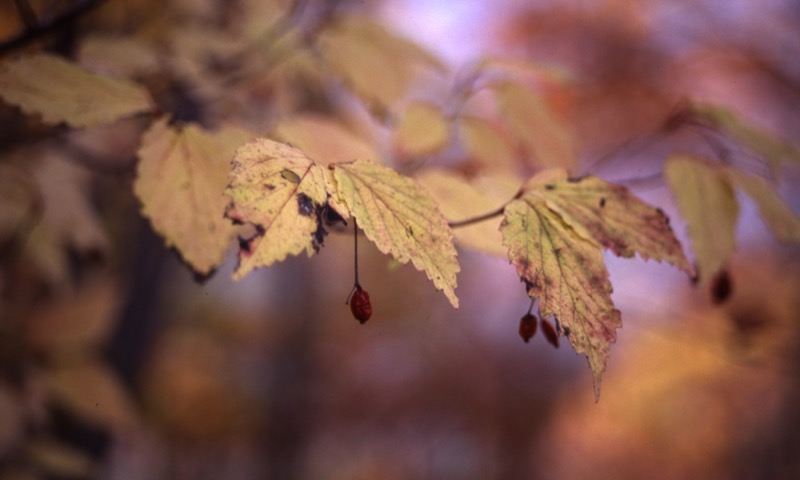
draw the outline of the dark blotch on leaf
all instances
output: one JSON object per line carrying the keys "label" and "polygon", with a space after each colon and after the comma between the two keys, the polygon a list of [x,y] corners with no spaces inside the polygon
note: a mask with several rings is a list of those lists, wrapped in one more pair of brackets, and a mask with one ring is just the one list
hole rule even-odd
{"label": "dark blotch on leaf", "polygon": [[733,284],[731,276],[727,269],[721,269],[711,281],[711,300],[716,305],[720,305],[729,299],[733,291]]}
{"label": "dark blotch on leaf", "polygon": [[551,184],[546,184],[545,187],[546,190],[551,191],[555,189],[555,185]]}
{"label": "dark blotch on leaf", "polygon": [[269,184],[264,184],[263,186],[265,190],[270,190],[270,191],[275,189],[276,188],[275,185]]}
{"label": "dark blotch on leaf", "polygon": [[313,202],[310,197],[303,193],[298,193],[296,197],[298,204],[298,213],[304,216],[310,216],[314,211],[314,206]]}
{"label": "dark blotch on leaf", "polygon": [[226,208],[226,209],[224,213],[224,217],[229,219],[232,221],[233,225],[244,225],[244,221],[242,219],[231,214],[231,211],[234,209],[233,204],[229,204]]}
{"label": "dark blotch on leaf", "polygon": [[605,207],[606,203],[606,199],[604,198],[600,198],[599,203],[599,207],[601,208]]}
{"label": "dark blotch on leaf", "polygon": [[238,241],[239,249],[244,252],[250,252],[252,239],[245,239],[239,236]]}
{"label": "dark blotch on leaf", "polygon": [[312,235],[312,245],[316,253],[318,253],[321,247],[324,246],[324,240],[328,233],[328,232],[320,222],[318,222],[317,227],[315,231]]}
{"label": "dark blotch on leaf", "polygon": [[337,212],[326,203],[323,207],[322,210],[321,218],[327,226],[332,226],[338,224],[348,225],[345,219]]}

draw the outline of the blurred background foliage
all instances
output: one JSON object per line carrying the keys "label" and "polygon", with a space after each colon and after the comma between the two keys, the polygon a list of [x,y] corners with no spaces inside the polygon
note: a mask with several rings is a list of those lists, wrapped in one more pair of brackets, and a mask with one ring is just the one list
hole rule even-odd
{"label": "blurred background foliage", "polygon": [[[19,237],[0,229],[0,478],[212,479],[623,478],[791,479],[800,477],[800,262],[797,247],[780,246],[767,234],[751,203],[744,199],[738,251],[730,266],[736,290],[722,307],[669,266],[607,258],[624,327],[610,357],[601,400],[595,405],[585,361],[566,348],[552,349],[540,334],[526,345],[517,337],[517,325],[529,302],[506,259],[461,249],[457,311],[410,266],[398,267],[364,241],[361,251],[361,280],[372,296],[374,319],[360,327],[343,304],[352,278],[352,237],[334,231],[317,258],[294,258],[233,283],[233,254],[207,283],[197,283],[141,216],[131,188],[138,140],[146,123],[139,117],[83,133],[52,129],[4,104],[0,109],[1,183],[39,215]],[[653,177],[665,155],[678,150],[703,152],[709,146],[690,132],[652,137],[685,96],[727,105],[750,122],[782,138],[797,139],[800,133],[800,7],[793,1],[652,0],[498,1],[349,0],[305,3],[305,32],[314,33],[331,17],[343,11],[364,13],[436,53],[454,74],[443,83],[464,80],[480,55],[531,61],[548,106],[569,128],[580,170],[623,182],[669,213],[684,243],[683,226],[661,180]],[[210,126],[230,119],[287,140],[332,127],[313,115],[333,115],[360,138],[393,135],[369,120],[371,113],[392,123],[391,94],[367,108],[332,95],[312,55],[279,62],[295,45],[273,27],[290,4],[278,1],[110,0],[19,48],[19,52],[51,47],[97,70],[132,76],[145,83],[163,109]],[[409,171],[419,162],[458,166],[468,173],[513,165],[519,175],[532,173],[532,165],[517,165],[500,140],[497,158],[459,164],[458,151],[434,151],[439,120],[433,117],[430,139],[401,129],[394,141],[358,144],[366,153],[381,148]],[[27,28],[18,4],[27,4],[39,19],[53,18],[84,1],[0,2],[0,39],[12,39]],[[428,119],[425,105],[439,101],[447,88],[436,81],[420,83],[399,108]],[[253,40],[273,68],[226,65],[242,38]],[[797,168],[785,170],[780,192],[796,212],[800,207]],[[173,50],[173,64],[153,70],[147,48]],[[110,42],[124,43],[125,58],[103,56]],[[479,93],[463,108],[468,113],[486,110]],[[34,179],[22,174],[17,166],[36,162]],[[337,152],[337,145],[321,145],[322,152]],[[510,61],[501,68],[531,68]],[[199,71],[205,82],[189,84]]]}

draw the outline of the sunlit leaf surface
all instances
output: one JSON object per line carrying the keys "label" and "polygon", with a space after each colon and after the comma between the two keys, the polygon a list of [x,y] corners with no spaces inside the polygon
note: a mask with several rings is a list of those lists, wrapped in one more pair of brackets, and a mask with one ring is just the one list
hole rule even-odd
{"label": "sunlit leaf surface", "polygon": [[428,193],[412,180],[399,174],[392,169],[370,161],[358,161],[353,163],[336,165],[334,171],[338,193],[370,240],[383,252],[391,255],[401,263],[411,262],[419,270],[424,271],[438,289],[443,291],[453,306],[458,307],[458,300],[455,294],[457,273],[460,269],[453,244],[453,235],[445,219]]}
{"label": "sunlit leaf surface", "polygon": [[154,124],[143,137],[139,153],[138,175],[133,189],[142,204],[142,213],[149,218],[155,230],[165,238],[167,245],[175,247],[183,258],[194,270],[203,275],[209,274],[222,260],[233,234],[233,226],[230,221],[224,218],[225,209],[229,201],[224,193],[228,180],[231,159],[237,147],[246,142],[253,135],[239,129],[229,128],[212,133],[197,126],[172,127],[163,119]]}
{"label": "sunlit leaf surface", "polygon": [[245,240],[239,253],[239,263],[233,278],[240,279],[255,268],[269,265],[306,250],[310,256],[315,250],[314,235],[319,226],[315,209],[326,203],[327,195],[323,170],[300,150],[268,139],[258,139],[239,148],[235,154],[227,192],[233,201],[226,215],[235,221],[254,225],[257,231],[254,237]]}

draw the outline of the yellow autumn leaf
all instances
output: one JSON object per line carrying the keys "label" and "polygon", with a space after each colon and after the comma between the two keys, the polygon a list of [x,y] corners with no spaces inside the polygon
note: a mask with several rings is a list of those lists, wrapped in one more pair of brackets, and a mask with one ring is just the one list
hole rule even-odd
{"label": "yellow autumn leaf", "polygon": [[721,106],[703,103],[692,103],[687,106],[685,111],[680,112],[690,120],[724,132],[745,147],[763,158],[770,166],[775,171],[784,159],[792,160],[796,164],[800,163],[800,150],[788,142],[782,141],[762,130],[754,127],[741,120],[734,112]]}
{"label": "yellow autumn leaf", "polygon": [[559,333],[566,334],[576,352],[586,354],[594,376],[595,395],[599,395],[600,382],[610,347],[616,337],[616,329],[621,326],[620,312],[614,308],[611,296],[612,289],[602,255],[602,248],[609,249],[618,256],[631,257],[637,252],[643,259],[665,260],[690,274],[693,270],[662,211],[643,202],[622,186],[612,184],[591,176],[570,181],[564,169],[553,169],[540,172],[526,183],[520,195],[506,206],[500,229],[511,261],[516,266],[518,275],[526,284],[529,296],[539,300],[539,309],[542,316],[554,315],[558,319]]}
{"label": "yellow autumn leaf", "polygon": [[93,74],[66,60],[50,54],[40,53],[9,61],[0,66],[0,95],[6,102],[20,107],[26,114],[40,114],[44,122],[55,124],[64,122],[73,127],[88,127],[112,122],[137,113],[153,110],[154,104],[147,91],[142,87],[128,81]]}
{"label": "yellow autumn leaf", "polygon": [[800,243],[800,220],[782,200],[773,187],[763,178],[732,169],[728,169],[727,173],[734,184],[746,192],[753,200],[757,206],[762,219],[779,241],[786,243]]}
{"label": "yellow autumn leaf", "polygon": [[142,214],[149,218],[155,231],[164,237],[168,246],[174,246],[186,262],[200,275],[208,275],[222,260],[234,232],[233,225],[223,217],[229,200],[224,195],[231,160],[236,148],[253,137],[248,132],[235,128],[228,128],[215,132],[206,131],[197,126],[171,127],[165,118],[154,123],[144,135],[138,155],[139,160],[137,176],[134,186],[134,192],[142,204]]}
{"label": "yellow autumn leaf", "polygon": [[389,108],[404,95],[414,81],[420,68],[440,68],[441,64],[432,55],[413,42],[392,34],[381,25],[367,18],[356,16],[343,16],[320,34],[318,41],[323,57],[330,66],[333,72],[340,76],[351,89],[368,104],[385,109]]}
{"label": "yellow autumn leaf", "polygon": [[[429,169],[421,172],[415,178],[422,186],[428,190],[447,219],[456,222],[477,217],[499,209],[517,193],[520,182],[515,176],[499,173],[491,175],[482,175],[473,179],[468,179],[456,173],[440,169]],[[499,231],[501,217],[497,216],[485,220],[453,229],[457,241],[463,245],[485,253],[500,256],[507,256],[507,249],[503,247],[502,237]]]}
{"label": "yellow autumn leaf", "polygon": [[255,268],[267,266],[284,259],[289,255],[296,255],[305,250],[310,256],[319,246],[320,241],[315,235],[320,227],[315,210],[327,202],[325,171],[300,150],[284,144],[261,138],[240,147],[234,156],[229,186],[225,192],[233,199],[225,216],[239,222],[254,225],[257,231],[255,237],[246,240],[239,252],[239,264],[234,274],[234,279],[240,279]]}
{"label": "yellow autumn leaf", "polygon": [[303,114],[281,120],[273,131],[275,138],[298,148],[317,163],[321,165],[353,161],[359,159],[379,160],[379,154],[371,144],[364,139],[345,127],[341,122],[325,116],[312,114]]}
{"label": "yellow autumn leaf", "polygon": [[394,144],[401,154],[410,157],[420,157],[435,153],[446,147],[449,139],[448,124],[441,109],[437,106],[426,102],[413,102],[408,105],[400,118],[399,123],[394,133]]}
{"label": "yellow autumn leaf", "polygon": [[724,267],[733,253],[735,244],[734,235],[739,209],[734,191],[725,173],[720,167],[716,167],[699,158],[686,155],[673,155],[665,164],[664,173],[668,184],[675,198],[680,214],[687,223],[688,234],[701,280],[709,280]]}
{"label": "yellow autumn leaf", "polygon": [[564,169],[556,169],[544,172],[532,178],[525,186],[526,195],[534,195],[544,200],[549,208],[555,212],[578,234],[588,241],[594,242],[622,257],[631,257],[637,253],[644,259],[664,260],[691,275],[693,270],[670,226],[669,219],[660,209],[650,206],[635,196],[624,186],[610,183],[596,177],[588,176],[571,181]]}
{"label": "yellow autumn leaf", "polygon": [[367,237],[384,253],[391,255],[400,263],[406,263],[410,260],[417,269],[425,272],[437,289],[442,290],[453,306],[458,307],[458,299],[455,294],[456,275],[460,268],[456,258],[457,253],[453,244],[453,235],[445,219],[428,193],[410,178],[401,175],[389,168],[373,162],[364,160],[351,163],[333,165],[337,190],[336,194],[347,207],[355,218]]}
{"label": "yellow autumn leaf", "polygon": [[525,195],[506,206],[504,218],[500,228],[508,253],[509,260],[515,265],[519,276],[526,284],[528,295],[539,300],[539,310],[542,317],[555,316],[559,326],[559,333],[566,335],[577,353],[585,354],[594,376],[595,396],[599,396],[601,378],[604,371],[611,343],[616,340],[616,329],[621,327],[620,312],[614,308],[611,298],[612,288],[602,254],[596,243],[588,241],[578,234],[555,212],[548,207],[544,200],[532,195]]}
{"label": "yellow autumn leaf", "polygon": [[470,159],[482,165],[495,169],[500,168],[513,171],[517,166],[518,155],[513,143],[513,138],[499,126],[481,118],[468,116],[460,116],[458,123],[458,134]]}
{"label": "yellow autumn leaf", "polygon": [[577,164],[576,140],[567,126],[550,111],[542,98],[527,87],[511,82],[502,82],[493,85],[497,101],[497,106],[500,114],[511,132],[534,163],[541,167],[560,167],[569,170]]}

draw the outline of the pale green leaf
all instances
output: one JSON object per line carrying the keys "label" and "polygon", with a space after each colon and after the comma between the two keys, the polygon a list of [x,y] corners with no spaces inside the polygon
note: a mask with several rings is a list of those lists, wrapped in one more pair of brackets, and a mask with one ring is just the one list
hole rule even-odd
{"label": "pale green leaf", "polygon": [[600,385],[611,343],[616,340],[616,329],[621,327],[620,312],[614,308],[611,298],[612,288],[601,251],[596,244],[585,239],[579,235],[539,198],[531,194],[508,203],[500,229],[507,247],[509,260],[515,265],[519,276],[526,284],[529,296],[539,300],[539,310],[542,317],[555,316],[561,331],[566,335],[576,352],[586,355],[594,377],[595,396],[599,396]]}
{"label": "pale green leaf", "polygon": [[499,112],[511,132],[534,163],[541,167],[561,167],[569,170],[577,164],[576,140],[565,123],[553,115],[542,98],[527,87],[511,82],[503,82],[494,85]]}
{"label": "pale green leaf", "polygon": [[215,132],[206,131],[197,126],[171,127],[165,118],[153,124],[143,137],[139,153],[138,173],[134,186],[134,192],[141,202],[143,215],[149,218],[155,231],[164,237],[168,246],[174,246],[183,258],[194,270],[203,275],[209,274],[222,260],[234,232],[233,225],[223,217],[229,201],[223,193],[227,184],[231,159],[237,147],[253,137],[250,133],[236,128],[228,128]]}
{"label": "pale green leaf", "polygon": [[588,176],[574,180],[569,180],[565,170],[558,169],[545,172],[532,178],[525,186],[526,196],[535,196],[544,200],[549,208],[558,214],[577,233],[587,240],[594,242],[622,257],[631,257],[637,253],[644,259],[664,260],[690,274],[693,270],[670,226],[669,219],[660,209],[650,206],[631,193],[626,187],[610,183],[596,177]]}
{"label": "pale green leaf", "polygon": [[240,147],[235,154],[227,193],[233,200],[226,216],[238,222],[252,224],[258,232],[239,253],[239,264],[234,274],[234,279],[240,279],[255,268],[267,266],[284,259],[289,255],[296,255],[306,250],[310,256],[318,246],[314,242],[314,235],[319,226],[314,210],[327,202],[326,181],[323,169],[306,156],[302,151],[284,144],[262,138]]}
{"label": "pale green leaf", "polygon": [[455,293],[456,275],[460,268],[456,259],[457,254],[453,242],[453,235],[445,219],[428,193],[411,179],[400,175],[392,169],[370,161],[358,161],[353,163],[333,165],[338,196],[348,208],[368,238],[384,253],[391,255],[402,264],[410,260],[418,270],[424,271],[438,289],[442,290],[455,308],[459,305]]}
{"label": "pale green leaf", "polygon": [[435,153],[446,147],[449,139],[448,124],[441,109],[437,106],[426,102],[413,102],[408,105],[400,118],[397,128],[394,133],[394,143],[401,155],[412,157],[421,157]]}
{"label": "pale green leaf", "polygon": [[50,54],[39,53],[4,63],[0,68],[0,95],[8,103],[19,106],[25,113],[41,115],[44,122],[56,124],[64,122],[74,127],[86,127],[113,122],[122,118],[154,109],[153,102],[145,89],[131,82],[93,74],[66,60]]}
{"label": "pale green leaf", "polygon": [[763,178],[732,169],[726,170],[734,184],[746,192],[757,205],[761,218],[774,234],[779,241],[786,243],[800,243],[800,220],[782,200],[773,187]]}
{"label": "pale green leaf", "polygon": [[733,189],[723,170],[706,162],[702,159],[685,155],[675,155],[666,162],[664,172],[669,186],[675,198],[680,214],[687,223],[688,233],[701,279],[710,279],[723,268],[733,254],[735,243],[734,237],[739,208]]}

